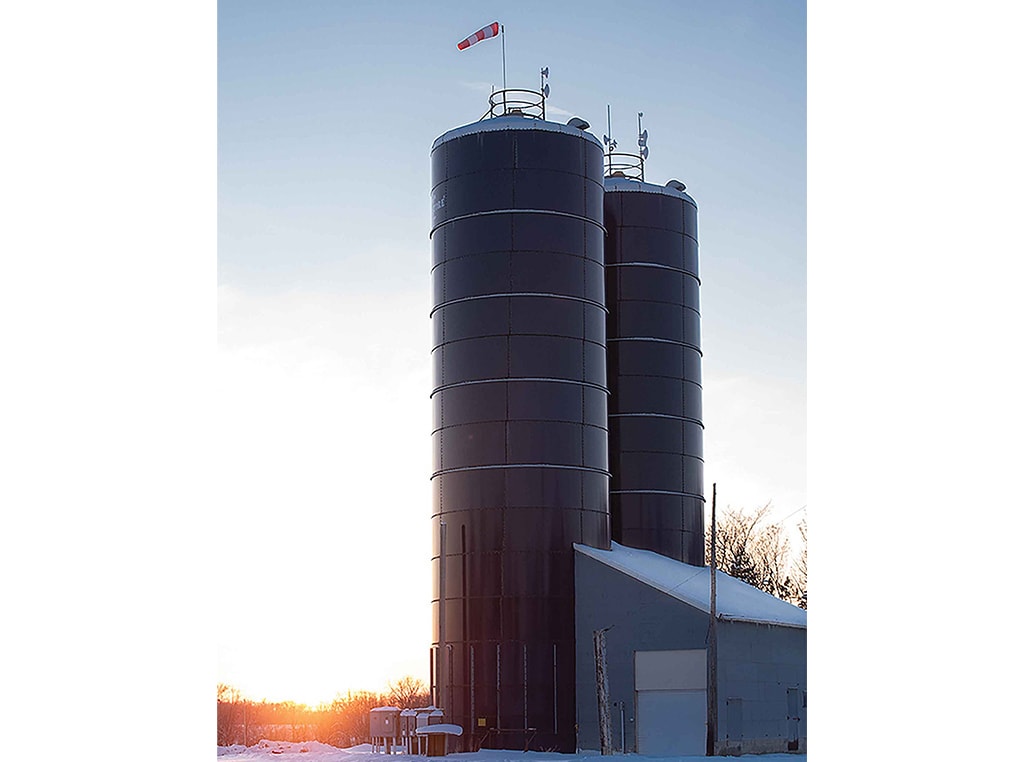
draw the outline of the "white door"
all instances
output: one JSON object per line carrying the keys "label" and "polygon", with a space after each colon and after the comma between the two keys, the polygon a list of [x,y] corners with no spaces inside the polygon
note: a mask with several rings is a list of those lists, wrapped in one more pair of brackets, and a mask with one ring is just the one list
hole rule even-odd
{"label": "white door", "polygon": [[707,733],[706,650],[655,651],[636,652],[634,660],[634,683],[637,696],[637,752],[644,755],[663,756],[705,755],[707,746]]}
{"label": "white door", "polygon": [[637,695],[637,731],[638,753],[649,756],[666,756],[705,755],[707,746],[707,697],[705,691],[639,691]]}

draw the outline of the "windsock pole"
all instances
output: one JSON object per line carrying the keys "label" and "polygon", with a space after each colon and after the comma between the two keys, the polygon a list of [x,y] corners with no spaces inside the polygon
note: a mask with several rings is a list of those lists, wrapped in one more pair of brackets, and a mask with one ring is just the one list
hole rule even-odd
{"label": "windsock pole", "polygon": [[[503,23],[501,26],[502,54],[502,65],[503,87],[503,91],[507,90],[506,70],[505,47],[505,29]],[[507,97],[507,93],[503,92],[503,105]],[[505,110],[507,114],[507,106]]]}

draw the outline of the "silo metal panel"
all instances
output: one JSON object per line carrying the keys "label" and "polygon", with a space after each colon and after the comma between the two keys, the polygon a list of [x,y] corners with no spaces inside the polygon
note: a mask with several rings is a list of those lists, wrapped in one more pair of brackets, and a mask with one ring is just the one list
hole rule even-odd
{"label": "silo metal panel", "polygon": [[444,343],[444,323],[439,320],[432,320],[432,331],[433,347],[436,348]]}
{"label": "silo metal panel", "polygon": [[697,229],[697,209],[696,205],[690,202],[684,201],[683,209],[684,217],[684,225],[683,229],[687,235],[691,237],[694,241],[698,240]]}
{"label": "silo metal panel", "polygon": [[612,457],[613,482],[617,480],[619,490],[654,490],[681,493],[683,488],[683,459],[677,454],[641,451],[620,451]]}
{"label": "silo metal panel", "polygon": [[[583,475],[580,470],[537,467],[517,469],[514,474],[510,470],[507,477],[506,508],[544,508],[563,511],[570,521],[576,510],[567,511],[563,509],[583,509],[581,481]],[[542,542],[539,538],[535,538],[538,542]]]}
{"label": "silo metal panel", "polygon": [[644,525],[659,532],[682,532],[684,528],[683,504],[684,496],[662,493],[622,494],[623,503],[629,506],[630,511],[643,519]]}
{"label": "silo metal panel", "polygon": [[433,304],[439,304],[445,300],[445,274],[443,264],[434,266],[431,272]]}
{"label": "silo metal panel", "polygon": [[683,446],[683,421],[678,419],[649,416],[627,416],[618,420],[615,429],[615,435],[610,438],[611,445],[618,451],[627,450],[671,453],[680,453]]}
{"label": "silo metal panel", "polygon": [[515,230],[515,241],[517,249],[529,251],[546,251],[556,253],[565,253],[578,257],[583,255],[587,239],[585,230],[587,223],[575,217],[549,214],[510,214]]}
{"label": "silo metal panel", "polygon": [[682,415],[686,418],[699,422],[702,421],[702,389],[700,384],[687,381],[682,381],[683,401],[683,410]]}
{"label": "silo metal panel", "polygon": [[439,332],[441,339],[441,343],[454,342],[464,339],[488,336],[506,336],[509,332],[510,299],[506,297],[490,297],[488,298],[476,298],[466,301],[451,303],[444,309],[441,319],[434,319],[435,326],[442,326]]}
{"label": "silo metal panel", "polygon": [[510,384],[507,407],[501,411],[512,420],[535,420],[583,422],[583,387],[577,384],[550,382],[523,382]]}
{"label": "silo metal panel", "polygon": [[535,292],[580,297],[585,297],[584,284],[584,260],[576,255],[545,251],[517,251],[515,257],[507,257],[511,270],[509,288],[516,292]]}
{"label": "silo metal panel", "polygon": [[610,531],[607,511],[603,510],[583,510],[582,515],[582,544],[594,547],[610,547]]}
{"label": "silo metal panel", "polygon": [[611,489],[612,539],[626,545],[647,549],[696,565],[704,564],[703,542],[691,539],[703,536],[703,432],[701,402],[700,308],[695,205],[686,194],[640,182],[606,179],[605,219],[608,235],[606,250],[606,302],[609,312],[607,324]]}
{"label": "silo metal panel", "polygon": [[693,495],[703,495],[703,460],[698,457],[685,455],[682,462],[683,468],[683,490],[687,493]]}
{"label": "silo metal panel", "polygon": [[453,426],[480,421],[504,421],[508,405],[508,383],[486,383],[450,387],[435,393],[434,398],[439,421],[434,427]]}
{"label": "silo metal panel", "polygon": [[[497,596],[490,597],[473,597],[467,598],[467,609],[473,613],[467,618],[467,629],[468,641],[467,645],[474,644],[481,646],[491,641],[494,632],[500,632],[501,624],[501,598]],[[478,694],[486,695],[485,691],[478,689]],[[487,652],[483,647],[476,650]],[[481,679],[485,678],[484,674]]]}
{"label": "silo metal panel", "polygon": [[582,465],[582,428],[580,424],[551,421],[529,421],[511,421],[507,422],[508,440],[508,461],[512,463],[535,463],[553,465]]}
{"label": "silo metal panel", "polygon": [[447,149],[447,167],[444,174],[435,174],[434,179],[456,177],[467,174],[513,168],[514,162],[514,136],[510,133],[499,132],[494,134],[467,136],[441,145]]}
{"label": "silo metal panel", "polygon": [[584,422],[590,425],[601,426],[608,426],[608,394],[603,390],[593,387],[583,387],[584,412]]}
{"label": "silo metal panel", "polygon": [[688,236],[684,236],[682,243],[682,268],[699,279],[699,268],[698,245],[697,240]]}
{"label": "silo metal panel", "polygon": [[441,470],[456,469],[504,462],[506,453],[506,434],[504,421],[488,421],[477,423],[472,423],[442,428],[435,436],[440,436],[441,458]]}
{"label": "silo metal panel", "polygon": [[510,303],[506,309],[506,332],[517,334],[537,334],[572,338],[584,336],[584,303],[575,299],[557,298],[547,296],[522,296],[510,299]]}
{"label": "silo metal panel", "polygon": [[682,272],[662,268],[635,266],[615,268],[618,279],[618,299],[623,300],[640,300],[662,302],[670,304],[683,304],[684,276]]}
{"label": "silo metal panel", "polygon": [[[670,199],[661,194],[622,193],[622,210],[620,224],[623,227],[662,228],[672,230],[671,215],[667,214],[664,208]],[[677,225],[676,230],[681,230]]]}
{"label": "silo metal panel", "polygon": [[517,378],[532,377],[584,381],[583,352],[583,340],[557,336],[511,335],[508,339],[510,375]]}
{"label": "silo metal panel", "polygon": [[490,380],[508,377],[509,343],[507,336],[486,336],[488,337],[466,339],[446,343],[441,347],[442,363],[440,382],[444,385],[476,380]]}
{"label": "silo metal panel", "polygon": [[585,213],[591,213],[592,210],[603,209],[603,203],[604,189],[602,183],[588,182],[584,185],[585,199]]}
{"label": "silo metal panel", "polygon": [[617,320],[614,321],[618,336],[630,338],[656,338],[678,342],[684,341],[685,332],[684,323],[686,310],[682,305],[651,301],[624,300],[620,298],[616,303]]}
{"label": "silo metal panel", "polygon": [[445,199],[445,205],[440,211],[437,222],[476,213],[509,208],[513,205],[513,184],[514,169],[497,169],[492,171],[467,174],[441,183],[435,191]]}
{"label": "silo metal panel", "polygon": [[[509,215],[492,214],[460,219],[457,225],[444,225],[434,231],[434,238],[440,237],[443,245],[439,261],[447,261],[451,259],[489,252],[508,252],[512,246],[512,222]],[[488,282],[481,282],[481,286],[486,287]]]}
{"label": "silo metal panel", "polygon": [[606,350],[604,344],[600,344],[590,341],[583,341],[582,345],[583,353],[583,381],[603,388],[607,386],[607,371]]}
{"label": "silo metal panel", "polygon": [[508,291],[510,259],[507,251],[493,251],[447,260],[435,269],[444,291],[436,304],[458,299],[489,294],[502,294]]}
{"label": "silo metal panel", "polygon": [[523,169],[515,172],[515,200],[516,208],[525,209],[546,209],[576,215],[584,215],[586,211],[586,202],[585,183],[581,183],[578,175],[542,170]]}
{"label": "silo metal panel", "polygon": [[[552,585],[564,594],[557,596],[503,596],[501,600],[502,630],[514,643],[503,649],[502,658],[503,668],[507,658],[518,651],[521,658],[521,645],[523,641],[535,639],[538,632],[549,636],[549,642],[566,641],[571,643],[574,637],[574,620],[562,615],[566,608],[573,610],[573,591],[571,587],[562,586],[560,578],[552,577]],[[550,560],[537,557],[531,559],[521,558],[522,563],[549,563],[554,567],[570,570],[570,580],[572,565],[570,555],[564,564],[558,564],[559,557],[567,554],[550,554]],[[522,687],[514,693],[503,706],[522,708]],[[568,699],[559,686],[559,700]],[[521,687],[521,666],[519,681]],[[503,680],[503,687],[509,681]]]}
{"label": "silo metal panel", "polygon": [[[496,552],[487,552],[483,553],[465,553],[466,567],[467,597],[484,597],[499,596],[501,592],[501,554]],[[452,590],[461,592],[461,587],[449,586]]]}
{"label": "silo metal panel", "polygon": [[681,379],[685,377],[687,348],[675,343],[644,341],[620,341],[613,342],[609,349],[609,368],[614,361],[618,366],[616,372],[622,375],[655,375]]}
{"label": "silo metal panel", "polygon": [[[547,507],[530,507],[512,508],[506,512],[506,525],[505,546],[507,551],[558,551],[579,534],[579,519],[572,513],[564,510],[564,503]],[[546,581],[552,573],[550,565],[541,565],[529,570],[523,570],[522,574],[543,574]],[[538,595],[551,595],[547,582],[533,589]],[[575,502],[579,503],[579,491],[577,483]],[[513,594],[523,594],[522,590]]]}
{"label": "silo metal panel", "polygon": [[699,346],[701,337],[700,322],[700,316],[696,309],[693,309],[684,307],[681,314],[682,318],[683,336],[682,341],[692,346]]}
{"label": "silo metal panel", "polygon": [[[465,526],[467,530],[474,530],[477,525],[470,522],[471,517],[469,511],[461,510],[459,511],[450,511],[445,513],[445,520],[449,527],[449,531],[454,533],[455,538],[459,536],[461,527]],[[494,549],[482,547],[484,537],[480,536],[470,537],[467,531],[467,545],[472,539],[474,547],[480,548],[479,553],[485,553]],[[458,542],[452,552],[461,552],[461,543]],[[435,549],[434,554],[438,555],[439,549]],[[498,510],[493,513],[500,513]]]}
{"label": "silo metal panel", "polygon": [[[604,228],[594,225],[584,225],[583,232],[584,256],[589,260],[600,263],[603,267],[605,260],[604,254],[605,232]],[[594,210],[588,210],[588,214],[592,214]]]}
{"label": "silo metal panel", "polygon": [[606,304],[605,283],[604,279],[605,275],[604,263],[586,259],[584,262],[584,297],[599,304]]}
{"label": "silo metal panel", "polygon": [[610,398],[609,419],[610,426],[614,426],[618,416],[633,414],[657,414],[682,417],[684,412],[683,403],[683,381],[669,377],[620,374],[617,379],[617,394]]}
{"label": "silo metal panel", "polygon": [[[609,486],[610,478],[608,474],[595,471],[587,471],[581,474],[582,486],[582,495],[583,505],[589,512],[607,516],[609,512]],[[587,539],[591,535],[585,535],[584,544],[599,547],[607,546],[609,541],[598,542]]]}
{"label": "silo metal panel", "polygon": [[[541,121],[534,126],[510,117],[460,128],[436,141],[432,156],[434,349],[435,516],[448,524],[445,633],[457,663],[449,717],[467,729],[468,749],[478,745],[477,717],[486,717],[487,727],[511,727],[526,720],[539,730],[533,746],[574,752],[573,542],[609,547],[606,355],[602,151],[593,135]],[[523,685],[523,672],[547,675],[549,680]],[[522,738],[487,740],[522,747]],[[556,681],[554,652],[563,648]],[[553,712],[557,693],[559,721],[556,733]]]}
{"label": "silo metal panel", "polygon": [[[705,539],[703,532],[692,531],[684,531],[682,534],[682,551],[685,556],[695,558],[704,553]],[[703,524],[703,501],[700,501],[700,511],[688,526],[697,526]]]}
{"label": "silo metal panel", "polygon": [[598,344],[605,352],[606,338],[606,328],[607,316],[603,308],[595,304],[588,303],[583,306],[584,324],[583,336],[586,340]]}
{"label": "silo metal panel", "polygon": [[[504,595],[515,597],[544,598],[565,595],[565,588],[560,581],[572,576],[572,557],[554,549],[539,553],[534,549],[522,550],[515,548],[503,554],[502,582]],[[539,519],[544,527],[558,534],[564,534],[563,517],[558,516],[556,511],[528,511],[526,516],[518,517],[519,511],[513,512],[509,518],[521,520],[520,530],[528,528],[530,520]],[[526,631],[518,640],[530,640],[531,634]]]}
{"label": "silo metal panel", "polygon": [[696,422],[683,420],[682,425],[685,452],[689,453],[703,461],[703,428]]}
{"label": "silo metal panel", "polygon": [[594,426],[583,426],[582,430],[583,434],[583,466],[603,471],[608,471],[609,442],[608,429]]}
{"label": "silo metal panel", "polygon": [[[465,510],[478,511],[503,508],[505,501],[505,484],[503,471],[498,470],[468,470],[440,474],[436,476],[439,489],[435,495],[442,513]],[[473,538],[470,548],[480,548],[480,543],[484,540],[482,536]],[[486,524],[490,519],[479,518],[479,524]],[[474,530],[477,524],[466,524]]]}

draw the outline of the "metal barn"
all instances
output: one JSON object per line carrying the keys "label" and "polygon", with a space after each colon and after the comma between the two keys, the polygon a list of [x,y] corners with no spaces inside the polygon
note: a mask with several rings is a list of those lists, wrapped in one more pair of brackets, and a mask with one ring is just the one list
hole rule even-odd
{"label": "metal barn", "polygon": [[[581,749],[600,749],[594,650],[587,647],[592,632],[604,629],[613,748],[652,756],[705,755],[709,710],[707,694],[710,609],[710,567],[694,566],[648,551],[613,544],[609,551],[576,544],[576,650],[578,744]],[[806,751],[806,611],[718,571],[717,576],[718,661],[717,752],[723,754]]]}

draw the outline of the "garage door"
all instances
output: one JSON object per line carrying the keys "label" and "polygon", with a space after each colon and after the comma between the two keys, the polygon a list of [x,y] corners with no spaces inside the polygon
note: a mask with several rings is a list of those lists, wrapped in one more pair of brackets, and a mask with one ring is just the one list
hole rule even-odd
{"label": "garage door", "polygon": [[638,695],[637,713],[638,752],[643,755],[658,756],[704,755],[707,747],[707,699],[705,691],[640,691]]}
{"label": "garage door", "polygon": [[706,754],[707,738],[706,650],[691,650],[635,652],[634,677],[637,696],[637,752],[644,755],[659,756],[702,755]]}

